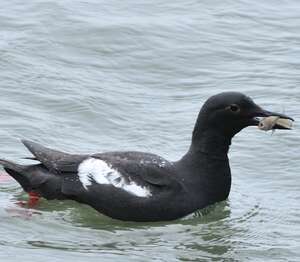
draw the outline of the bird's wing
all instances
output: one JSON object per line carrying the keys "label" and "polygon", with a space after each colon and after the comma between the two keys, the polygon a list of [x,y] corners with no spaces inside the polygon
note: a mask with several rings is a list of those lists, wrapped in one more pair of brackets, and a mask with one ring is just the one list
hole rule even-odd
{"label": "bird's wing", "polygon": [[[148,197],[154,192],[162,191],[166,192],[170,190],[178,191],[181,185],[173,174],[174,173],[172,164],[163,160],[162,162],[160,157],[149,154],[134,152],[116,152],[112,153],[108,153],[93,155],[83,160],[78,167],[78,171],[76,175],[76,179],[70,183],[70,178],[66,177],[63,189],[66,194],[80,195],[85,192],[96,192],[100,194],[109,187],[113,192],[126,193],[140,197]],[[77,184],[75,188],[73,182]],[[78,186],[78,185],[80,185],[80,191]]]}
{"label": "bird's wing", "polygon": [[177,189],[181,187],[181,183],[175,179],[173,168],[173,164],[158,156],[152,154],[137,152],[114,152],[91,155],[74,155],[47,148],[37,143],[25,140],[21,141],[42,165],[53,174],[60,176],[63,180],[62,192],[67,195],[82,195],[82,193],[92,190],[100,191],[105,187],[110,186],[116,190],[124,193],[125,192],[138,196],[146,196],[151,194],[151,189],[158,190],[162,188],[167,189]]}
{"label": "bird's wing", "polygon": [[34,156],[34,158],[29,158],[40,162],[51,172],[56,174],[63,173],[72,173],[77,171],[79,165],[84,159],[88,157],[88,155],[78,155],[70,154],[48,148],[34,142],[26,140],[22,140],[22,142],[26,147]]}
{"label": "bird's wing", "polygon": [[113,168],[117,170],[117,171],[130,179],[147,183],[158,186],[163,186],[172,185],[177,182],[173,174],[173,164],[159,156],[152,154],[148,153],[136,152],[108,152],[110,153],[97,154],[91,156],[104,161]]}

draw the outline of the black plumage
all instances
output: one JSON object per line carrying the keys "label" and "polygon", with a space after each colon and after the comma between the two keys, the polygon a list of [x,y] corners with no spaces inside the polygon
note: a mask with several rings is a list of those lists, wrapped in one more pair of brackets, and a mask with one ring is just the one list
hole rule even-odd
{"label": "black plumage", "polygon": [[[224,200],[228,197],[231,185],[231,173],[227,155],[233,136],[247,126],[257,126],[259,122],[256,117],[278,116],[282,118],[292,119],[282,114],[268,112],[259,107],[248,97],[240,93],[232,92],[225,92],[212,97],[206,101],[198,116],[193,133],[191,145],[188,151],[179,161],[171,162],[157,155],[139,152],[111,152],[88,155],[69,154],[46,148],[36,143],[24,140],[22,141],[39,163],[34,165],[20,165],[4,160],[0,161],[7,173],[11,175],[27,192],[35,192],[48,199],[71,199],[91,206],[100,212],[116,219],[136,221],[157,221],[177,219],[216,202]],[[101,167],[106,172],[101,179]],[[80,166],[85,172],[80,172]],[[141,191],[134,194],[134,190]],[[83,168],[83,162],[87,167]]]}

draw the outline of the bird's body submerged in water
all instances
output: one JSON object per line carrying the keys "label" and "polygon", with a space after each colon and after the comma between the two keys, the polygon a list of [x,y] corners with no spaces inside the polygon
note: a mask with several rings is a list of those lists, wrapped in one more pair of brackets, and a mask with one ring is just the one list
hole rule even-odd
{"label": "bird's body submerged in water", "polygon": [[[154,154],[138,152],[111,152],[87,155],[81,155],[69,154],[49,149],[33,142],[23,141],[24,145],[29,149],[39,163],[34,165],[20,165],[4,160],[0,161],[7,173],[11,175],[23,188],[27,192],[35,192],[47,199],[70,199],[87,204],[104,214],[116,219],[136,221],[160,221],[177,219],[209,205],[226,199],[229,195],[231,184],[231,173],[227,155],[233,136],[247,126],[256,126],[260,123],[256,117],[276,116],[286,119],[292,119],[287,116],[266,111],[259,107],[248,97],[240,93],[232,92],[225,92],[212,97],[206,101],[199,114],[193,133],[191,145],[188,152],[177,162],[170,162]],[[272,128],[285,129],[279,125]]]}

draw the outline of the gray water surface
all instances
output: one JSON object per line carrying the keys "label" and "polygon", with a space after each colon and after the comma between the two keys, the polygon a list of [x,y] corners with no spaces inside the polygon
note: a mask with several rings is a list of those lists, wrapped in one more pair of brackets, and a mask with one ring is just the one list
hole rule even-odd
{"label": "gray water surface", "polygon": [[[15,161],[28,154],[18,139],[27,138],[61,150],[78,153],[99,152],[113,150],[138,150],[156,153],[171,160],[179,159],[188,149],[194,122],[201,106],[208,97],[222,91],[241,91],[251,96],[259,104],[269,109],[286,113],[300,120],[300,2],[296,0],[276,1],[241,0],[223,1],[132,0],[118,1],[89,0],[85,1],[55,0],[1,1],[0,16],[0,132],[1,156]],[[125,223],[102,216],[90,208],[71,201],[64,202],[43,200],[37,207],[30,209],[17,205],[22,200],[26,200],[27,196],[15,181],[2,179],[0,185],[0,261],[169,261],[299,261],[300,253],[300,140],[299,125],[296,121],[293,131],[263,132],[254,127],[244,130],[234,139],[230,152],[233,183],[229,199],[188,218],[166,223]]]}

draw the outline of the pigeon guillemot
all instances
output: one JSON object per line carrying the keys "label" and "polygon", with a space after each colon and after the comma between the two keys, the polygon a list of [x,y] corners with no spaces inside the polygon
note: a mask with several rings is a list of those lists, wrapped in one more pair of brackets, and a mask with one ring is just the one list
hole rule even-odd
{"label": "pigeon guillemot", "polygon": [[[36,143],[24,140],[22,142],[34,156],[33,159],[40,163],[32,165],[20,165],[4,160],[0,160],[6,172],[14,178],[23,188],[27,192],[34,192],[49,200],[54,199],[71,199],[89,205],[101,213],[116,219],[131,221],[161,221],[172,220],[183,217],[197,210],[227,198],[229,194],[231,185],[231,173],[227,155],[233,136],[247,126],[258,126],[260,117],[278,116],[282,119],[293,119],[285,115],[271,112],[264,110],[253,102],[249,97],[237,92],[226,92],[211,97],[206,101],[199,114],[193,131],[191,145],[188,151],[179,161],[171,162],[154,154],[138,152],[111,152],[81,155],[65,153],[47,148]],[[287,129],[278,124],[274,124],[273,129]]]}

